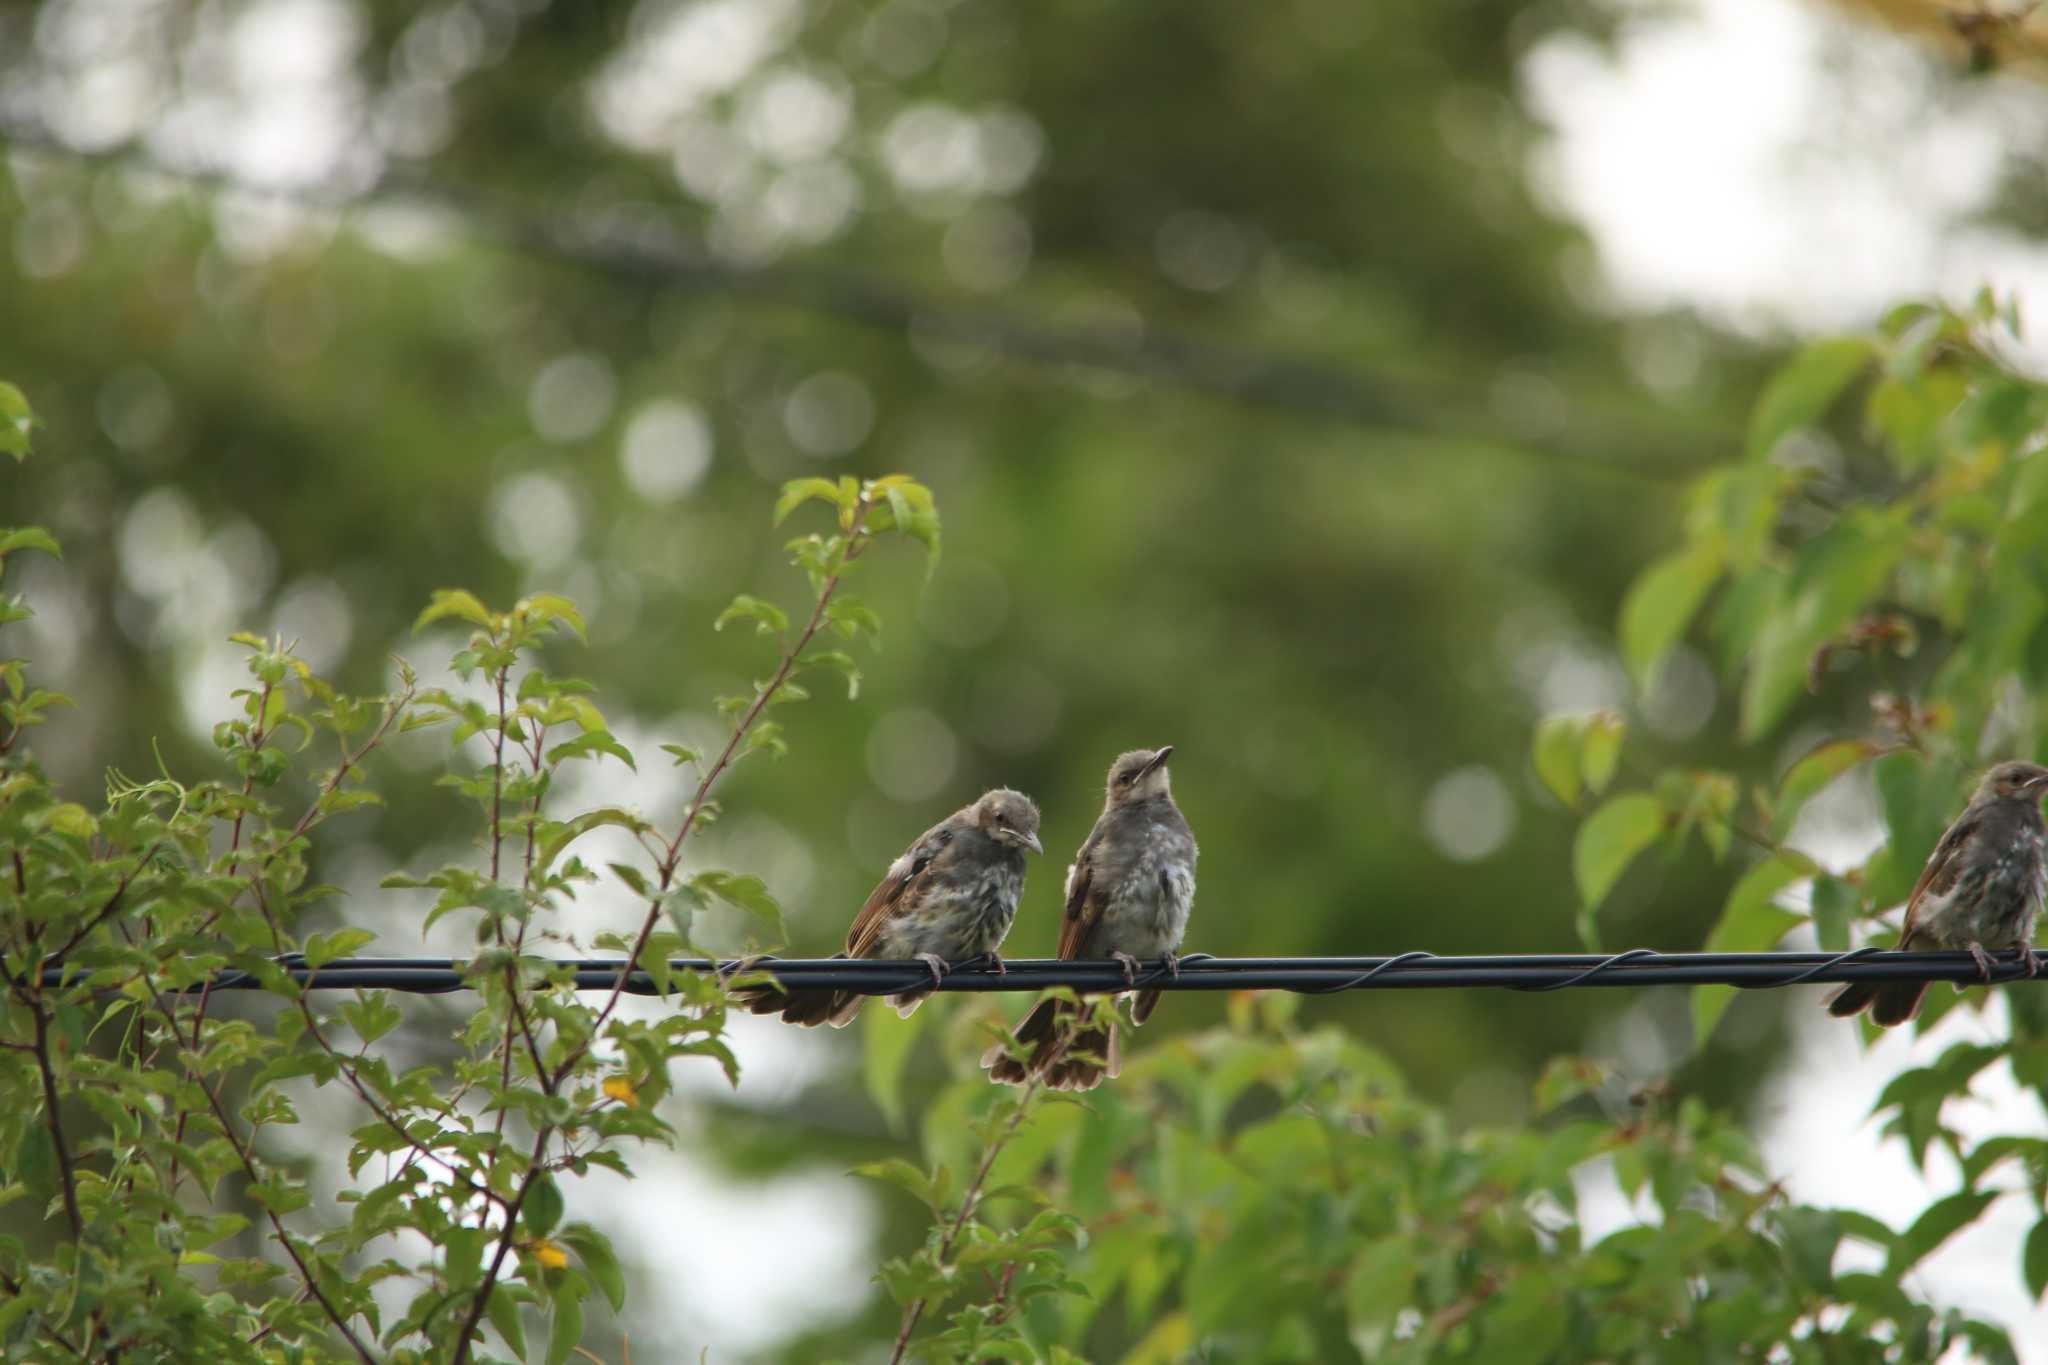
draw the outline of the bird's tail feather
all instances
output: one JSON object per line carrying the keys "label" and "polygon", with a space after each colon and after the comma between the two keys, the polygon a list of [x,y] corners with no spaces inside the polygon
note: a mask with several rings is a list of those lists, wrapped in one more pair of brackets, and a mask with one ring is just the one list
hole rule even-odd
{"label": "bird's tail feather", "polygon": [[[1058,1054],[1064,1034],[1061,1024],[1064,1002],[1049,998],[1044,1000],[1018,1025],[1013,1035],[1013,1043],[995,1043],[981,1057],[981,1065],[990,1071],[992,1080],[1005,1084],[1022,1085],[1033,1075],[1041,1073]],[[1026,1055],[1021,1058],[1014,1054],[1027,1049]]]}
{"label": "bird's tail feather", "polygon": [[1118,1077],[1121,1067],[1119,1032],[1113,1015],[1069,1035],[1063,1047],[1044,1069],[1044,1082],[1053,1090],[1091,1091],[1106,1078]]}
{"label": "bird's tail feather", "polygon": [[805,1027],[818,1027],[821,1023],[843,1028],[856,1017],[865,997],[856,993],[833,989],[787,990],[774,980],[736,988],[733,992],[733,1003],[757,1015],[779,1015],[786,1022]]}
{"label": "bird's tail feather", "polygon": [[[1829,997],[1825,1003],[1831,1016],[1850,1018],[1869,1007],[1874,1022],[1885,1027],[1894,1027],[1911,1021],[1917,1016],[1927,989],[1926,981],[1852,982]],[[1901,950],[1923,949],[1931,946],[1922,938],[1907,934],[1898,945]]]}
{"label": "bird's tail feather", "polygon": [[823,989],[787,991],[771,983],[741,988],[734,993],[734,1003],[757,1015],[779,1015],[786,1022],[804,1027],[815,1027],[828,1023],[835,1027],[843,1027],[856,1017],[865,997],[841,990]]}
{"label": "bird's tail feather", "polygon": [[1134,1000],[1131,1017],[1134,1026],[1141,1025],[1147,1020],[1160,1000],[1162,993],[1157,987],[1137,992]]}
{"label": "bird's tail feather", "polygon": [[1869,1008],[1874,1021],[1882,1026],[1891,1027],[1909,1022],[1917,1016],[1927,989],[1927,982],[1852,982],[1829,998],[1826,1004],[1830,1014],[1837,1017],[1851,1017]]}

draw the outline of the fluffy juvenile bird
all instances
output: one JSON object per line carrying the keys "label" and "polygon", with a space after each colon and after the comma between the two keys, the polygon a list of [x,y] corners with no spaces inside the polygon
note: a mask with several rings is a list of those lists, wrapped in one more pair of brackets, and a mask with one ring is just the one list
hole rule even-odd
{"label": "fluffy juvenile bird", "polygon": [[[992,789],[924,833],[893,863],[856,916],[848,932],[843,958],[922,959],[932,974],[933,984],[889,997],[900,1014],[909,1016],[944,977],[949,964],[981,957],[994,958],[1014,918],[1026,877],[1026,852],[1041,852],[1039,810],[1029,798],[1011,789]],[[856,1016],[865,997],[850,991],[821,989],[787,991],[769,982],[735,991],[736,1001],[756,1014],[780,1014],[785,1021],[811,1028],[825,1022],[842,1028]]]}
{"label": "fluffy juvenile bird", "polygon": [[[1139,960],[1164,958],[1173,971],[1194,900],[1197,845],[1189,826],[1172,799],[1168,767],[1172,746],[1122,753],[1109,769],[1104,810],[1068,871],[1065,910],[1058,941],[1058,957],[1067,960],[1110,957],[1123,962],[1127,979],[1135,983]],[[1088,1090],[1120,1072],[1119,1045],[1115,1023],[1077,1029],[1075,1004],[1049,999],[1041,1002],[1016,1030],[1016,1044],[1031,1051],[1021,1062],[1002,1044],[991,1047],[981,1060],[996,1081],[1017,1085],[1036,1074],[1054,1089]],[[1157,987],[1139,992],[1132,1008],[1132,1022],[1142,1024],[1156,1006],[1160,993]]]}
{"label": "fluffy juvenile bird", "polygon": [[[1910,895],[1898,948],[1902,950],[1968,949],[1987,982],[1992,969],[1987,953],[2014,948],[2032,976],[2038,968],[2031,950],[2034,926],[2048,888],[2048,863],[2041,800],[2048,787],[2048,767],[2009,760],[1988,770],[1965,810],[1939,840]],[[1922,982],[1852,983],[1828,998],[1829,1013],[1848,1018],[1869,1007],[1877,1024],[1894,1027],[1917,1015],[1928,983]]]}

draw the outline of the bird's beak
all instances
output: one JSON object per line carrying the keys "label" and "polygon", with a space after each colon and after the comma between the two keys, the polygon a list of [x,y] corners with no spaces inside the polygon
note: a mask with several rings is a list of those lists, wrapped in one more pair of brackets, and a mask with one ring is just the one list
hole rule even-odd
{"label": "bird's beak", "polygon": [[2048,789],[2048,773],[2044,773],[2038,776],[2031,778],[2023,785],[2024,789],[2038,794]]}
{"label": "bird's beak", "polygon": [[1141,778],[1162,767],[1166,766],[1174,750],[1174,746],[1168,745],[1160,748],[1156,753],[1154,758],[1140,771],[1139,776]]}
{"label": "bird's beak", "polygon": [[1037,833],[1028,833],[1023,835],[1021,841],[1023,846],[1032,852],[1042,854],[1044,850]]}

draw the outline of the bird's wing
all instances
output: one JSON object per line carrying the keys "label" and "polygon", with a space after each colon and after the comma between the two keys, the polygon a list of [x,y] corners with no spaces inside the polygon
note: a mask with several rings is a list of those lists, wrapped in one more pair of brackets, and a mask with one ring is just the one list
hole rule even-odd
{"label": "bird's wing", "polygon": [[1097,894],[1094,877],[1094,854],[1100,838],[1100,825],[1083,845],[1069,874],[1065,908],[1057,943],[1057,956],[1063,960],[1074,960],[1081,955],[1090,933],[1102,910],[1102,897]]}
{"label": "bird's wing", "polygon": [[1907,948],[1919,925],[1924,900],[1929,896],[1944,897],[1951,892],[1962,869],[1960,854],[1976,831],[1978,822],[1974,815],[1966,813],[1946,831],[1935,847],[1909,896],[1898,948]]}
{"label": "bird's wing", "polygon": [[904,904],[906,897],[915,899],[914,893],[928,869],[952,840],[952,830],[942,823],[923,835],[893,863],[881,882],[873,889],[849,928],[845,950],[848,957],[863,958],[872,949],[886,920]]}

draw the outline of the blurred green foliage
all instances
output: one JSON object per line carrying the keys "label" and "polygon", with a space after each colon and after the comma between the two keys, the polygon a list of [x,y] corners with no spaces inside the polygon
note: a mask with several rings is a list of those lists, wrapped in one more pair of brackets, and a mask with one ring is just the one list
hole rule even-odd
{"label": "blurred green foliage", "polygon": [[[862,665],[858,700],[821,687],[796,761],[744,765],[706,854],[759,872],[799,951],[824,951],[909,833],[998,781],[1037,797],[1055,856],[1089,828],[1105,757],[1137,743],[1177,745],[1176,790],[1208,853],[1188,949],[1223,954],[1554,950],[1576,932],[1671,949],[1781,926],[1770,869],[1743,879],[1748,915],[1726,919],[1735,805],[1768,784],[1773,837],[1849,749],[1778,772],[1811,743],[1863,733],[1862,698],[1801,689],[1813,643],[1918,561],[1885,528],[1812,501],[1888,487],[1939,460],[1965,376],[1944,362],[1870,384],[1871,357],[1913,350],[1901,329],[1808,353],[1776,381],[1727,468],[1771,356],[1684,314],[1630,318],[1588,305],[1589,244],[1532,191],[1516,62],[1548,34],[1604,38],[1614,19],[1599,3],[1193,4],[1141,11],[995,0],[594,4],[316,0],[132,7],[46,0],[0,8],[0,323],[7,376],[34,396],[42,458],[10,472],[9,499],[62,537],[66,559],[20,565],[38,677],[78,699],[74,723],[39,734],[38,758],[69,792],[97,789],[105,769],[199,771],[241,665],[232,630],[296,637],[346,691],[385,693],[422,601],[454,582],[493,602],[561,591],[588,620],[575,670],[601,682],[606,730],[645,759],[663,739],[699,748],[721,728],[697,700],[756,680],[753,630],[699,628],[740,590],[783,601],[801,588],[758,510],[786,480],[915,470],[948,509],[948,546],[934,570],[877,564],[867,594],[901,629]],[[1677,998],[1425,992],[1317,1000],[1315,1020],[1371,1038],[1452,1127],[1518,1120],[1529,1081],[1622,1012],[1670,1058],[1689,1057],[1695,1025]],[[692,1148],[746,1178],[902,1154],[890,1133],[951,1092],[916,1034],[767,1100],[709,1100]],[[401,781],[307,858],[346,894],[313,913],[414,944],[432,897],[377,888],[384,871],[459,861],[474,837],[427,782]],[[1717,1102],[1747,1098],[1781,1034],[1755,1002],[1683,1075]],[[1961,772],[1879,764],[1886,817],[1930,840]],[[1058,877],[1038,873],[1007,951],[1051,952]],[[882,1302],[779,1351],[820,1357],[894,1327]],[[1824,879],[1813,919],[1834,942],[1883,889]],[[606,760],[591,769],[673,819],[690,789]],[[1222,1002],[1181,997],[1148,1035],[1220,1024]],[[639,269],[607,244],[665,240],[696,268]],[[1796,605],[1743,670],[1764,584]],[[195,156],[283,197],[148,170]],[[1580,809],[1611,796],[1611,842],[1573,847]],[[422,1011],[403,1033],[430,1054],[459,1019]],[[1870,391],[1875,446],[1836,399],[1844,383]],[[397,736],[392,761],[415,774],[438,760],[421,738]],[[1525,760],[1531,724],[1559,711],[1574,718]],[[1823,485],[1780,476],[1811,459],[1843,466]],[[0,389],[0,450],[27,435]],[[1710,777],[1646,787],[1667,766]]]}
{"label": "blurred green foliage", "polygon": [[[1747,348],[1676,316],[1652,329],[1698,363],[1683,391],[1647,390],[1622,362],[1644,334],[1577,310],[1563,281],[1588,251],[1576,230],[1537,208],[1518,168],[1535,131],[1513,101],[1513,61],[1549,31],[1605,23],[1585,6],[1188,6],[1142,17],[973,3],[747,7],[774,21],[725,75],[631,76],[684,42],[691,5],[309,5],[347,36],[336,80],[393,179],[385,209],[295,222],[289,204],[212,196],[109,162],[14,151],[0,195],[0,228],[40,249],[0,253],[0,328],[20,340],[8,362],[64,445],[18,491],[73,549],[47,619],[69,648],[46,662],[98,727],[45,757],[71,779],[204,745],[177,680],[222,671],[228,630],[276,625],[310,640],[347,614],[339,681],[372,689],[428,592],[457,581],[496,601],[543,587],[568,592],[590,615],[590,672],[623,730],[655,725],[743,672],[741,642],[674,629],[772,572],[774,542],[749,510],[785,477],[916,469],[950,509],[956,546],[926,585],[904,567],[877,576],[876,603],[919,627],[866,669],[864,709],[820,710],[810,769],[763,767],[739,779],[762,838],[799,846],[779,884],[798,947],[824,948],[909,830],[998,781],[1030,791],[1046,809],[1048,848],[1079,844],[1107,756],[1138,743],[1184,745],[1179,789],[1199,833],[1251,853],[1207,860],[1193,948],[1220,953],[1542,948],[1572,922],[1565,826],[1512,755],[1540,700],[1603,683],[1605,621],[1623,575],[1658,546],[1675,468],[1713,454],[1755,361]],[[927,335],[915,297],[1102,337],[1185,336],[1323,364],[1383,396],[1386,421],[1330,422],[1312,386],[1281,407],[1247,407],[1178,386],[1167,340],[1133,377],[1049,352],[1035,364]],[[494,214],[406,217],[405,186],[424,180],[581,229],[648,224],[709,244],[760,290],[704,276],[628,280],[499,246]],[[1,16],[0,80],[63,115],[66,74],[118,56],[152,71],[271,13],[253,4],[196,27],[178,4],[81,56],[72,8],[51,4]],[[1528,1010],[1503,1048],[1487,1003],[1407,1000],[1393,1048],[1432,1075],[1464,1075],[1476,1059],[1522,1071],[1580,1036],[1595,1001]],[[808,81],[845,117],[836,142],[790,165],[839,165],[859,186],[859,210],[814,247],[761,227],[758,203],[786,171],[771,111]],[[1506,813],[1447,858],[1421,816],[1445,775],[1472,769]],[[912,295],[905,327],[870,330],[800,305],[834,293],[826,267]],[[1636,896],[1633,938],[1681,944],[1712,911],[1677,878],[1661,897]],[[406,793],[361,836],[401,860],[448,836],[425,802]],[[677,157],[720,145],[748,169],[724,199],[676,178]],[[1044,877],[1030,890],[1011,951],[1050,952],[1057,890]],[[400,111],[446,114],[429,152],[397,156]],[[956,137],[1012,168],[944,178]],[[170,80],[138,128],[202,92]],[[1394,1018],[1363,1000],[1327,1006],[1366,1025]],[[709,435],[708,467],[691,466],[697,420]],[[653,113],[618,115],[621,89]]]}
{"label": "blurred green foliage", "polygon": [[[1226,1025],[1149,1049],[1085,1104],[995,1090],[970,1074],[935,1103],[926,1124],[927,1171],[899,1161],[860,1169],[931,1204],[938,1219],[926,1247],[882,1276],[899,1301],[960,1302],[946,1331],[919,1339],[930,1360],[1327,1361],[1672,1362],[1766,1357],[1791,1361],[1933,1361],[1955,1348],[1976,1361],[2015,1361],[2012,1343],[1996,1324],[1914,1301],[1900,1278],[1990,1202],[1990,1194],[1941,1201],[1903,1231],[1854,1210],[1819,1209],[1786,1200],[1738,1122],[1660,1084],[1633,1088],[1604,1066],[1571,1057],[1554,1060],[1533,1088],[1529,1124],[1460,1130],[1418,1096],[1384,1055],[1336,1028],[1298,1025],[1299,996],[1235,994]],[[1609,1171],[1627,1198],[1652,1211],[1612,1231],[1590,1233],[1580,1219]],[[1085,1249],[1060,1278],[1050,1278],[1028,1251],[1078,1218],[1087,1226]],[[1022,1211],[995,1215],[1002,1228],[955,1241],[944,1234],[983,1187]],[[988,1020],[969,1017],[952,1051],[967,1070]],[[1847,1243],[1882,1257],[1881,1274],[1837,1265]]]}
{"label": "blurred green foliage", "polygon": [[[1696,618],[1742,698],[1740,727],[1754,741],[1772,732],[1809,693],[1834,702],[1837,720],[1787,764],[1755,751],[1734,770],[1675,765],[1589,809],[1575,845],[1586,923],[1633,861],[1655,849],[1672,856],[1696,831],[1715,857],[1740,869],[1704,946],[1711,951],[1769,951],[1795,933],[1829,951],[1896,944],[1896,928],[1871,921],[1905,902],[1937,842],[1989,762],[2048,754],[2048,463],[2040,457],[2048,388],[2006,358],[2017,319],[1987,291],[1967,310],[1910,303],[1894,310],[1874,334],[1820,340],[1789,361],[1762,391],[1741,458],[1703,474],[1689,491],[1685,544],[1643,572],[1624,601],[1620,640],[1640,677],[1653,673]],[[1936,1061],[1897,1077],[1876,1107],[1922,1168],[1937,1144],[1957,1163],[1961,1187],[1926,1210],[1886,1265],[1896,1275],[2012,1193],[2037,1213],[2048,1195],[2048,1147],[2032,1132],[1969,1132],[1956,1117],[1981,1074],[1998,1063],[2034,1092],[2048,1085],[2048,1009],[2036,991],[2007,992],[2010,1035],[1998,1044],[1956,1043]],[[1787,841],[1806,803],[1855,773],[1875,786],[1887,838],[1865,856],[1828,863]],[[1534,763],[1558,799],[1585,807],[1580,770],[1614,763],[1600,723],[1558,716],[1537,727]],[[1846,455],[1797,443],[1853,393],[1865,444]],[[1706,1046],[1736,994],[1726,986],[1693,988],[1695,1041]],[[2032,1294],[2048,1291],[2048,1218],[2038,1219],[2017,1259]],[[1925,1031],[1962,1002],[1961,994],[1936,989],[1912,1027]]]}

